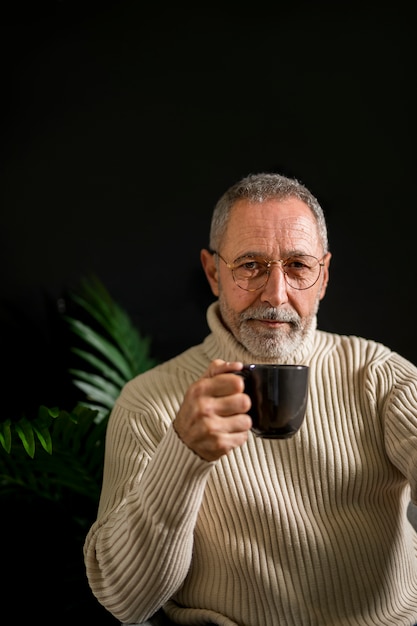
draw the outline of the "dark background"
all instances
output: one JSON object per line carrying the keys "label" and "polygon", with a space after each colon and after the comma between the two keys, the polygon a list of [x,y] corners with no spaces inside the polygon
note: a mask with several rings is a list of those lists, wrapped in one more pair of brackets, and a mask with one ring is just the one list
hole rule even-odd
{"label": "dark background", "polygon": [[60,304],[85,275],[96,274],[145,335],[152,337],[152,354],[161,361],[200,341],[207,332],[205,310],[212,298],[199,263],[199,250],[207,245],[210,216],[215,202],[227,187],[249,172],[272,170],[298,177],[319,198],[327,215],[332,259],[330,284],[319,313],[319,326],[325,330],[356,334],[382,341],[417,364],[415,234],[415,22],[406,3],[352,3],[276,2],[270,7],[257,4],[246,9],[197,7],[186,10],[170,4],[149,6],[136,1],[62,2],[13,3],[1,18],[2,80],[0,264],[2,275],[0,295],[0,334],[4,416],[43,404],[63,406],[71,401],[67,377],[67,345],[59,320]]}
{"label": "dark background", "polygon": [[53,402],[60,392],[59,341],[53,321],[57,301],[86,274],[96,273],[119,303],[126,308],[139,328],[152,337],[152,353],[162,361],[201,339],[206,333],[205,308],[212,299],[200,267],[199,250],[208,243],[209,220],[214,203],[225,188],[250,171],[273,170],[299,177],[318,196],[326,213],[333,256],[330,286],[318,319],[323,329],[374,337],[417,362],[417,335],[411,322],[416,302],[414,250],[415,33],[410,11],[397,2],[386,6],[345,3],[276,3],[273,14],[261,6],[235,14],[207,9],[148,8],[136,1],[85,3],[65,1],[16,4],[10,18],[2,20],[4,52],[0,248],[3,279],[0,295],[1,347],[6,370],[7,395],[25,402]]}

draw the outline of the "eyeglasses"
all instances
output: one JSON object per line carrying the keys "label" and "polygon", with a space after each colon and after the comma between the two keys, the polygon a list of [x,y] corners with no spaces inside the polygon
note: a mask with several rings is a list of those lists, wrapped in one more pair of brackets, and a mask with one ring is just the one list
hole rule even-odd
{"label": "eyeglasses", "polygon": [[271,271],[271,265],[280,265],[287,283],[291,287],[298,290],[305,290],[311,288],[317,281],[320,275],[321,269],[324,265],[323,258],[319,260],[315,257],[310,255],[295,255],[284,259],[274,260],[270,260],[260,257],[249,255],[241,257],[232,263],[228,263],[218,252],[212,250],[212,253],[217,255],[226,265],[231,271],[235,284],[243,290],[252,292],[262,288],[267,284]]}

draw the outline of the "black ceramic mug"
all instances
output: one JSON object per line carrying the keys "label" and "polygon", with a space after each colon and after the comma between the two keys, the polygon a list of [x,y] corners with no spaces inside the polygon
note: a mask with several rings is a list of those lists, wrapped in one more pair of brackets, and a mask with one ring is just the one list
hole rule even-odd
{"label": "black ceramic mug", "polygon": [[252,431],[259,437],[274,439],[284,439],[292,437],[300,428],[304,420],[308,398],[309,367],[305,365],[265,364],[247,364],[237,373],[244,378],[245,386],[245,391],[251,398],[252,406],[248,413],[252,420]]}

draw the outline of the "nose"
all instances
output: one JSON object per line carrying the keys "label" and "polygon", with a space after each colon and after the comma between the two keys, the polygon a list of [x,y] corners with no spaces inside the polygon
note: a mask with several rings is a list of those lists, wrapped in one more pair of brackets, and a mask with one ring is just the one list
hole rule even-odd
{"label": "nose", "polygon": [[270,270],[269,278],[263,289],[261,296],[261,301],[268,302],[271,306],[275,307],[286,303],[288,300],[287,284],[282,266],[280,263],[275,263],[271,265]]}

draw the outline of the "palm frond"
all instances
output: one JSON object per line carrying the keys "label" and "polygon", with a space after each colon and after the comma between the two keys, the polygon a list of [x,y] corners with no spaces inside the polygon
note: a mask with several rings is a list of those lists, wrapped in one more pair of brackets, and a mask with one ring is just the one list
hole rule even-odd
{"label": "palm frond", "polygon": [[[119,374],[119,372],[107,362],[99,358],[95,355],[79,348],[74,347],[70,350],[78,356],[92,367],[92,369],[102,373],[105,378],[110,380],[114,382],[120,389],[125,382],[125,378]],[[75,369],[73,373],[75,373]]]}
{"label": "palm frond", "polygon": [[141,334],[134,325],[129,316],[112,298],[107,290],[98,278],[93,276],[82,281],[78,292],[71,292],[71,299],[85,311],[90,319],[88,323],[69,315],[64,317],[71,329],[81,340],[85,347],[74,346],[71,351],[87,364],[88,370],[72,368],[70,372],[73,376],[73,384],[84,393],[83,403],[89,405],[92,401],[98,407],[101,415],[113,406],[124,384],[135,376],[153,367],[157,363],[150,355],[150,338]]}
{"label": "palm frond", "polygon": [[[152,367],[156,362],[150,355],[150,338],[141,334],[132,322],[130,317],[127,313],[110,295],[108,291],[97,277],[83,278],[78,292],[71,292],[71,298],[94,319],[98,326],[118,349],[124,357],[126,366],[123,371],[129,378]],[[83,337],[88,343],[88,335]],[[106,347],[102,344],[101,348]]]}
{"label": "palm frond", "polygon": [[[31,420],[24,417],[17,422],[10,422],[10,445],[4,446],[1,439],[3,450],[0,450],[0,486],[3,494],[17,487],[47,499],[58,500],[65,488],[79,494],[96,499],[99,492],[102,466],[106,423],[95,424],[96,411],[78,405],[70,412],[40,407],[37,417]],[[18,444],[19,439],[24,446]]]}
{"label": "palm frond", "polygon": [[122,350],[117,347],[89,326],[79,320],[74,319],[70,317],[66,317],[66,318],[74,333],[80,336],[86,344],[100,353],[121,373],[124,379],[128,379],[133,376],[133,371],[131,367],[131,363],[127,360]]}
{"label": "palm frond", "polygon": [[52,444],[49,430],[52,422],[60,413],[56,408],[48,408],[42,405],[40,406],[36,417],[29,421],[24,415],[17,421],[13,421],[9,418],[0,423],[0,443],[3,449],[10,454],[13,442],[13,435],[17,435],[28,455],[32,458],[34,457],[37,439],[45,451],[50,454],[52,451]]}
{"label": "palm frond", "polygon": [[35,417],[22,415],[18,420],[9,417],[0,422],[0,489],[2,494],[12,494],[17,487],[29,494],[54,501],[62,501],[65,493],[73,493],[97,502],[101,486],[105,433],[110,412],[124,384],[136,375],[154,366],[156,361],[150,356],[150,339],[140,334],[125,311],[114,301],[102,283],[97,278],[83,279],[79,293],[72,292],[71,297],[89,317],[88,322],[73,316],[63,316],[74,334],[83,345],[70,349],[88,368],[75,367],[70,369],[73,384],[82,392],[84,398],[70,411],[56,407],[51,408],[41,405]]}

